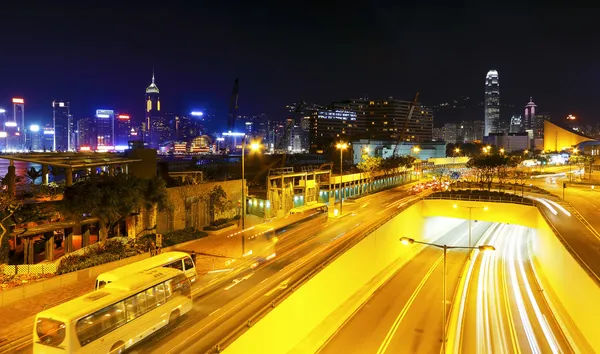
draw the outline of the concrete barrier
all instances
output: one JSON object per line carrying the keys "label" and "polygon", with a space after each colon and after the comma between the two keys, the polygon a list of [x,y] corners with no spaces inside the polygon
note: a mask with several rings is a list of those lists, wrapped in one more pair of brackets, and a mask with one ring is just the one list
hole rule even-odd
{"label": "concrete barrier", "polygon": [[224,353],[285,353],[291,350],[360,289],[399,258],[411,259],[417,251],[413,248],[407,248],[397,240],[404,235],[419,237],[425,233],[433,233],[437,230],[447,231],[448,224],[442,229],[438,227],[428,230],[424,225],[421,203],[417,203],[382,226],[334,261],[293,293],[285,300],[225,349]]}
{"label": "concrete barrier", "polygon": [[600,353],[600,337],[598,333],[598,326],[600,319],[600,288],[596,283],[561,242],[550,225],[546,221],[542,215],[538,213],[538,227],[531,231],[531,251],[534,257],[534,265],[541,276],[542,286],[549,295],[550,301],[555,300],[553,308],[563,328],[568,331],[570,328],[577,327],[579,334],[576,330],[568,336],[572,345],[576,346],[575,351],[581,353]]}

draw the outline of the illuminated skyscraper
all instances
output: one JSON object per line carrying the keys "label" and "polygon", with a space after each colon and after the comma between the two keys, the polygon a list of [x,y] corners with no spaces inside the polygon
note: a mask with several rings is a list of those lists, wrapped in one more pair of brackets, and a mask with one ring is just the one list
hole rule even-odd
{"label": "illuminated skyscraper", "polygon": [[95,122],[97,134],[97,142],[98,150],[110,150],[114,149],[115,124],[114,123],[114,110],[96,110],[96,116]]}
{"label": "illuminated skyscraper", "polygon": [[115,150],[124,150],[128,148],[130,138],[131,128],[131,120],[129,114],[117,114],[115,122]]}
{"label": "illuminated skyscraper", "polygon": [[536,129],[535,125],[536,121],[535,119],[536,115],[536,109],[537,107],[530,96],[530,100],[525,107],[524,118],[523,125],[525,130],[534,130]]}
{"label": "illuminated skyscraper", "polygon": [[151,84],[146,89],[146,98],[145,121],[144,120],[145,130],[144,143],[155,148],[159,146],[161,133],[165,125],[161,112],[161,107],[159,94],[159,90],[155,83],[155,78],[153,72]]}
{"label": "illuminated skyscraper", "polygon": [[78,149],[81,151],[88,151],[90,150],[95,151],[97,148],[98,140],[95,122],[95,119],[91,118],[80,118],[77,123],[77,135]]}
{"label": "illuminated skyscraper", "polygon": [[24,149],[26,144],[26,131],[24,115],[24,99],[20,98],[12,98],[13,108],[13,117],[11,127],[17,128],[15,133],[14,131],[13,140],[13,149]]}
{"label": "illuminated skyscraper", "polygon": [[484,136],[487,136],[491,133],[496,133],[500,132],[499,126],[500,114],[499,76],[497,70],[489,70],[486,76],[485,85],[485,99],[484,103],[485,107],[484,132]]}
{"label": "illuminated skyscraper", "polygon": [[69,102],[55,100],[52,102],[53,112],[54,143],[53,148],[54,151],[71,151],[74,147],[71,143],[71,129],[72,124],[69,109]]}

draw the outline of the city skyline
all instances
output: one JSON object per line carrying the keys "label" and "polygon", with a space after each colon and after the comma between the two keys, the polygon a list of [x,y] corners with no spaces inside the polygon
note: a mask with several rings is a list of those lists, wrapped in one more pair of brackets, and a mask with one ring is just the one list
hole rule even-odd
{"label": "city skyline", "polygon": [[[479,86],[482,73],[493,67],[503,74],[503,100],[520,106],[523,97],[536,96],[536,103],[559,117],[573,114],[591,123],[595,116],[593,97],[597,73],[592,64],[598,60],[598,50],[583,45],[598,32],[586,19],[594,12],[569,14],[582,19],[561,30],[562,36],[550,39],[544,33],[558,31],[552,21],[560,15],[551,10],[537,10],[533,13],[517,14],[502,9],[486,17],[476,9],[468,9],[445,17],[441,10],[415,7],[412,11],[426,15],[404,21],[402,26],[394,26],[391,17],[401,9],[371,2],[363,13],[352,7],[343,10],[344,23],[335,17],[325,22],[306,8],[288,14],[285,7],[272,9],[268,16],[258,7],[231,14],[221,5],[211,5],[199,13],[170,10],[161,21],[148,28],[151,11],[124,6],[116,11],[129,20],[120,23],[106,10],[50,9],[33,13],[31,18],[42,25],[52,21],[43,35],[26,28],[6,40],[15,54],[1,59],[4,86],[0,89],[1,107],[5,109],[11,97],[24,97],[28,103],[28,118],[33,123],[46,123],[52,118],[47,103],[59,98],[71,102],[71,112],[76,117],[90,117],[97,108],[129,112],[135,119],[143,114],[139,93],[146,87],[154,67],[161,87],[165,111],[187,112],[201,108],[214,110],[220,120],[225,120],[228,112],[232,81],[239,76],[241,88],[239,99],[240,114],[268,113],[272,118],[283,118],[285,105],[302,100],[327,104],[332,101],[361,97],[366,93],[373,99],[383,99],[390,96],[405,100],[420,90],[423,103],[431,105],[461,94],[484,100]],[[551,59],[566,50],[580,62],[576,69],[565,60]],[[409,50],[396,44],[412,36],[416,43],[428,43]],[[365,49],[363,54],[345,55],[349,42]],[[482,37],[493,35],[498,39],[494,44],[471,45]],[[100,27],[90,25],[96,19],[106,19],[115,25]],[[530,24],[529,32],[511,27],[515,21]],[[48,48],[49,38],[61,38],[61,45]],[[460,27],[450,25],[456,16],[464,21]],[[513,56],[526,48],[534,56]],[[17,19],[9,18],[0,25],[11,27]],[[298,52],[320,52],[314,58]],[[322,9],[326,13],[333,8],[326,4]],[[485,25],[494,20],[498,28]],[[125,43],[137,43],[134,49]],[[306,38],[299,44],[300,35]]]}

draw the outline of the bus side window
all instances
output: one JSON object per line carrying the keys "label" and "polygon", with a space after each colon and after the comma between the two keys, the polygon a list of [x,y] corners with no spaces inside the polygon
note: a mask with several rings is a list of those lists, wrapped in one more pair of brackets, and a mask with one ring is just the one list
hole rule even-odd
{"label": "bus side window", "polygon": [[183,271],[183,266],[182,261],[183,260],[179,259],[175,261],[167,264],[164,267],[172,268],[177,269]]}
{"label": "bus side window", "polygon": [[141,292],[125,300],[125,304],[127,313],[127,320],[130,321],[142,315],[146,312],[146,308],[145,293]]}
{"label": "bus side window", "polygon": [[193,269],[194,268],[194,264],[190,258],[185,258],[184,260],[185,270]]}
{"label": "bus side window", "polygon": [[155,293],[157,297],[157,305],[161,305],[165,303],[165,295],[166,297],[165,285],[166,284],[162,283],[155,286]]}

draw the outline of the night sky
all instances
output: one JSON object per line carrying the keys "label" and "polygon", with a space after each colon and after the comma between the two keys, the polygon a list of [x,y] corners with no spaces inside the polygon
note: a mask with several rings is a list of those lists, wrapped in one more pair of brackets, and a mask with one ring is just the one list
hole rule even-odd
{"label": "night sky", "polygon": [[532,95],[540,110],[561,118],[571,113],[588,122],[599,122],[597,97],[600,86],[600,40],[599,10],[544,10],[524,7],[493,10],[489,7],[458,10],[418,6],[408,7],[402,2],[373,0],[364,2],[344,2],[344,6],[304,5],[300,2],[267,6],[235,6],[235,2],[217,1],[218,5],[164,9],[152,2],[127,7],[115,5],[110,9],[89,6],[4,8],[0,22],[2,53],[0,57],[0,107],[9,108],[11,97],[23,96],[26,101],[26,117],[28,124],[51,120],[51,99],[69,100],[75,117],[92,116],[95,109],[104,108],[127,112],[138,117],[143,114],[144,89],[149,83],[154,68],[164,110],[178,112],[210,108],[225,120],[234,79],[240,77],[240,114],[268,113],[271,118],[283,118],[285,105],[302,99],[323,104],[367,94],[374,99],[392,96],[408,100],[419,90],[423,102],[430,105],[467,95],[483,100],[485,74],[490,69],[498,69],[500,76],[501,102],[514,104],[520,112]]}

